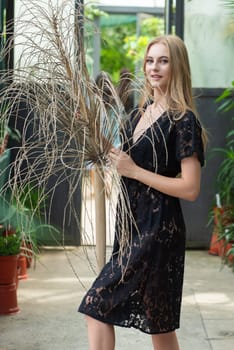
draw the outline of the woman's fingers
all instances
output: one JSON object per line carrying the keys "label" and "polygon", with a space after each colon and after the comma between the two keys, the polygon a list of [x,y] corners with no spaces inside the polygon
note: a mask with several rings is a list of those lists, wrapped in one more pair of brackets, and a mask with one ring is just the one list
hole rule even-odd
{"label": "woman's fingers", "polygon": [[117,161],[120,157],[120,152],[122,152],[118,149],[113,148],[110,150],[109,157],[112,163]]}
{"label": "woman's fingers", "polygon": [[112,165],[113,166],[117,169],[118,173],[123,176],[131,177],[131,173],[133,170],[135,166],[135,164],[131,158],[127,153],[122,151],[119,149],[112,148],[109,154],[109,158]]}
{"label": "woman's fingers", "polygon": [[113,148],[111,149],[109,154],[112,155],[119,155],[121,151],[122,150],[115,148]]}

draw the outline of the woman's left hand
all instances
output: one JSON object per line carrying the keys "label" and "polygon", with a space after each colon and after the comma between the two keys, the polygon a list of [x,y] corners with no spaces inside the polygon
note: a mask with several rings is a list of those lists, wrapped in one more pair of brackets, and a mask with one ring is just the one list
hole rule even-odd
{"label": "woman's left hand", "polygon": [[113,148],[110,150],[109,157],[112,165],[115,166],[118,172],[121,176],[129,177],[130,178],[134,178],[136,172],[137,166],[130,156],[127,153],[115,148]]}

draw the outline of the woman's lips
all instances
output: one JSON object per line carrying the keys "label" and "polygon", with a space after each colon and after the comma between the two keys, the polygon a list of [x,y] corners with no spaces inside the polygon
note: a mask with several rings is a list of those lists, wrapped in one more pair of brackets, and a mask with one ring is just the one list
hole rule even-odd
{"label": "woman's lips", "polygon": [[162,78],[162,76],[158,75],[153,75],[152,74],[151,79],[153,79],[157,80]]}

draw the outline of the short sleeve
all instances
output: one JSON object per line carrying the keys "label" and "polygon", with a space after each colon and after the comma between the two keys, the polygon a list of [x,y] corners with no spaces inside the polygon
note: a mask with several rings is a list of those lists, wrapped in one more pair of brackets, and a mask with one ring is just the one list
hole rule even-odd
{"label": "short sleeve", "polygon": [[176,157],[179,162],[184,158],[189,157],[196,153],[202,167],[204,164],[204,150],[202,138],[202,128],[199,121],[193,113],[189,110],[180,120],[176,121]]}

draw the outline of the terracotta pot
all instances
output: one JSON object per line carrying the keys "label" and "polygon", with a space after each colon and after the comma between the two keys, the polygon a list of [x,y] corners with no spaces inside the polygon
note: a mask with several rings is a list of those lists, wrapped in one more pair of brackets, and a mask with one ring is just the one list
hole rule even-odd
{"label": "terracotta pot", "polygon": [[19,310],[17,302],[17,292],[16,283],[11,283],[13,284],[4,285],[0,285],[0,315],[8,315],[17,313]]}
{"label": "terracotta pot", "polygon": [[[209,252],[208,250],[209,254],[214,255],[219,255],[220,257],[224,257],[229,249],[232,247],[232,243],[226,243],[224,239],[220,239],[219,236],[220,225],[224,226],[229,224],[232,220],[230,217],[230,213],[231,207],[224,207],[218,208],[220,207],[215,207],[213,208],[214,216],[214,228],[210,243]],[[231,253],[228,258],[229,261],[232,262],[234,261],[234,257]]]}
{"label": "terracotta pot", "polygon": [[28,278],[27,269],[27,260],[26,256],[22,255],[19,255],[17,263],[18,269],[18,278],[19,280],[26,279]]}
{"label": "terracotta pot", "polygon": [[209,251],[207,252],[211,255],[216,255],[218,256],[220,252],[220,242],[218,240],[218,234],[214,231],[211,238]]}
{"label": "terracotta pot", "polygon": [[18,255],[13,255],[11,256],[0,256],[0,285],[8,285],[14,283],[15,283],[17,276],[17,265]]}
{"label": "terracotta pot", "polygon": [[[220,240],[220,245],[219,256],[224,257],[225,257],[227,253],[232,247],[232,243],[227,243],[223,240]],[[228,258],[229,262],[234,262],[234,257],[231,253],[227,258]]]}
{"label": "terracotta pot", "polygon": [[32,263],[33,257],[33,246],[31,242],[29,242],[23,241],[21,245],[21,255],[24,255],[26,257],[27,267],[28,268],[30,268]]}

